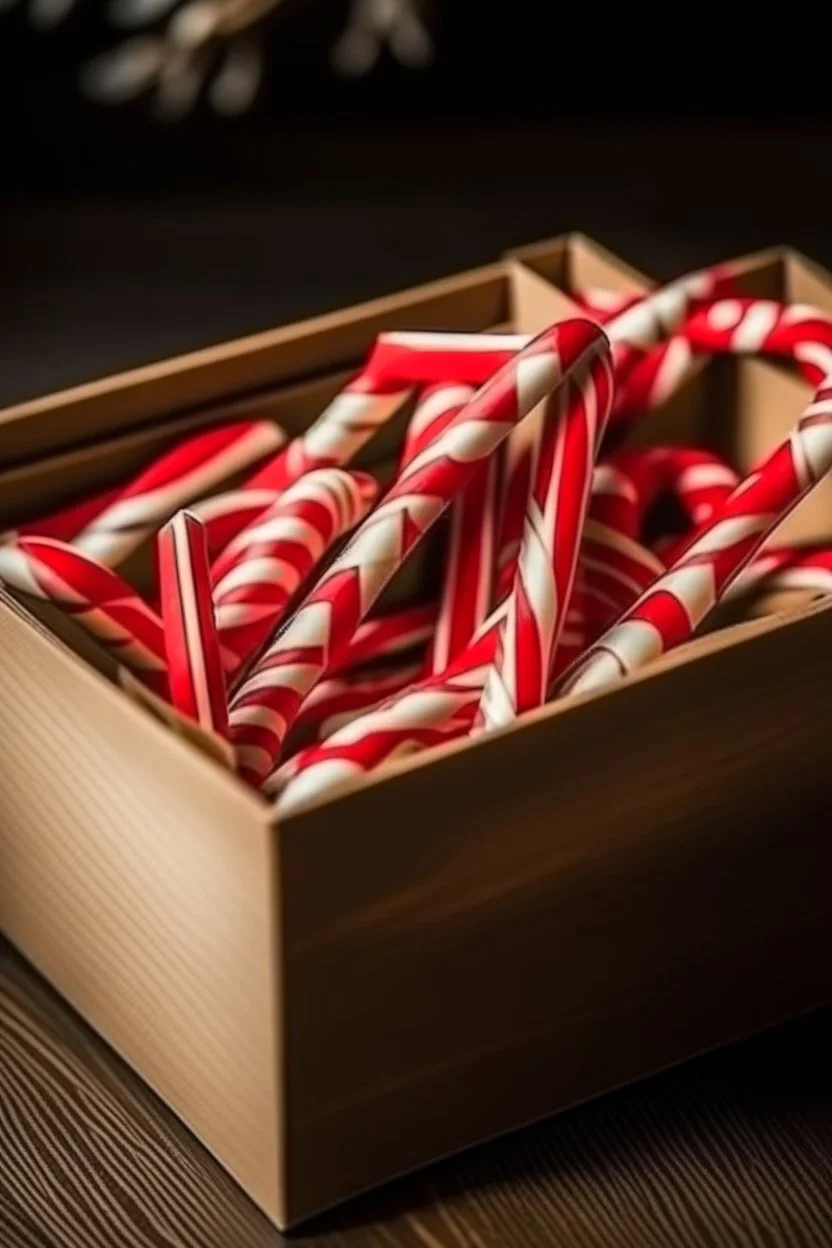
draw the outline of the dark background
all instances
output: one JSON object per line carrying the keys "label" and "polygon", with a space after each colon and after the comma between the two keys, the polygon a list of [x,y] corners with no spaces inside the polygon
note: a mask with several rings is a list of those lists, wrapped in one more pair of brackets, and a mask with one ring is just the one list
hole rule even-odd
{"label": "dark background", "polygon": [[583,229],[658,277],[768,243],[787,241],[830,263],[832,112],[828,89],[802,34],[793,50],[787,32],[754,28],[736,43],[716,24],[680,11],[666,32],[657,19],[629,10],[619,22],[586,6],[486,5],[460,0],[433,0],[436,60],[426,72],[406,71],[387,58],[361,82],[344,82],[331,74],[328,52],[347,14],[345,0],[287,0],[269,30],[269,78],[252,115],[233,121],[215,118],[205,106],[176,126],[154,123],[144,102],[112,109],[89,104],[76,90],[77,70],[91,54],[115,42],[98,3],[83,0],[60,31],[34,34],[22,8],[0,15],[0,272],[0,404],[492,259],[507,247],[572,228]]}

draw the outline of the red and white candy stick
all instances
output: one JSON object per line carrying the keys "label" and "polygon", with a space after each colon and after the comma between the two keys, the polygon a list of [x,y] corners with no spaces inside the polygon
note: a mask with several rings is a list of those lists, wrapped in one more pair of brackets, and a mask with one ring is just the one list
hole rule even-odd
{"label": "red and white candy stick", "polygon": [[269,421],[232,423],[189,437],[161,456],[118,493],[115,499],[75,536],[74,545],[108,566],[117,566],[179,508],[215,489],[228,480],[271,453],[286,440],[278,426]]}
{"label": "red and white candy stick", "polygon": [[[663,572],[665,566],[658,557],[627,534],[593,519],[590,504],[590,515],[584,526],[581,541],[580,568],[583,576],[582,595],[582,610],[586,642],[591,643]],[[558,649],[559,669],[565,665]]]}
{"label": "red and white candy stick", "polygon": [[411,661],[383,671],[350,673],[323,679],[315,686],[303,703],[295,723],[295,731],[318,742],[322,741],[359,716],[365,714],[387,698],[413,685],[424,673],[423,663]]}
{"label": "red and white candy stick", "polygon": [[673,495],[681,506],[690,524],[697,527],[705,523],[739,483],[738,473],[721,457],[707,449],[669,445],[619,452],[610,459],[612,469],[627,477],[634,485],[637,496],[640,523],[654,502],[662,495]]}
{"label": "red and white candy stick", "polygon": [[783,304],[771,300],[744,298],[728,298],[719,300],[697,311],[684,325],[684,334],[694,351],[705,353],[722,353],[771,355],[795,360],[808,380],[818,386],[832,371],[832,317],[821,310],[804,304]]}
{"label": "red and white candy stick", "polygon": [[379,334],[361,372],[339,393],[305,432],[294,440],[246,482],[248,488],[282,490],[312,468],[346,465],[373,435],[408,399],[415,385],[457,379],[457,383],[481,384],[530,340],[523,335],[464,334],[403,332]]}
{"label": "red and white candy stick", "polygon": [[676,334],[697,306],[718,297],[720,293],[733,287],[733,278],[729,268],[720,267],[709,270],[691,273],[648,293],[641,299],[614,316],[605,324],[612,345],[617,382],[623,381],[640,362],[645,361],[651,348]]}
{"label": "red and white candy stick", "polygon": [[0,544],[13,541],[19,536],[31,536],[50,537],[66,542],[70,541],[118,496],[119,488],[115,487],[84,498],[59,509],[22,524],[15,530],[10,530],[0,534]]}
{"label": "red and white candy stick", "polygon": [[483,729],[505,725],[527,710],[540,705],[546,700],[551,670],[574,586],[582,531],[589,498],[593,467],[612,403],[613,381],[609,359],[599,353],[571,375],[551,400],[547,417],[555,425],[544,439],[528,509],[525,531],[506,617],[499,636],[495,661],[484,684],[478,724]]}
{"label": "red and white candy stick", "polygon": [[440,744],[470,731],[482,692],[483,683],[495,655],[498,632],[507,610],[506,602],[494,611],[464,652],[458,656],[444,673],[432,675],[381,702],[376,708],[330,735],[326,741],[303,749],[273,772],[262,786],[270,797],[286,792],[280,808],[286,814],[328,790],[387,761]]}
{"label": "red and white candy stick", "polygon": [[740,483],[707,524],[668,569],[562,679],[558,692],[577,693],[607,686],[688,639],[777,526],[832,467],[832,387],[820,389],[786,441]]}
{"label": "red and white candy stick", "polygon": [[489,614],[491,607],[496,546],[500,459],[495,454],[477,472],[469,484],[452,504],[446,559],[430,663],[432,672],[442,671],[465,648]]}
{"label": "red and white candy stick", "polygon": [[426,445],[445,428],[474,395],[474,388],[469,385],[438,383],[424,386],[405,431],[399,465],[399,470],[424,449]]}
{"label": "red and white candy stick", "polygon": [[161,619],[122,578],[90,556],[57,539],[21,535],[15,542],[0,547],[0,579],[12,588],[53,604],[99,641],[115,658],[133,671],[155,692],[165,697],[167,690],[165,644]]}
{"label": "red and white candy stick", "polygon": [[227,546],[211,568],[217,626],[223,644],[238,656],[241,666],[253,655],[279,623],[287,604],[333,544],[364,517],[377,496],[378,486],[370,475],[332,467],[309,471],[279,496],[276,502]]}
{"label": "red and white candy stick", "polygon": [[205,530],[209,558],[214,559],[220,555],[228,544],[244,529],[258,520],[280,498],[280,491],[241,488],[236,490],[223,492],[195,503],[188,509],[201,520]]}
{"label": "red and white candy stick", "polygon": [[605,322],[613,348],[617,387],[612,416],[614,422],[656,407],[670,397],[689,376],[694,365],[694,348],[681,329],[699,306],[734,290],[736,278],[731,267],[724,265],[683,277],[651,292]]}
{"label": "red and white candy stick", "polygon": [[[499,631],[509,606],[505,601],[494,611],[465,651],[442,674],[434,675],[378,704],[368,715],[361,716],[319,743],[302,750],[277,769],[263,785],[265,793],[279,798],[277,809],[285,817],[317,798],[395,758],[443,744],[470,732],[485,680],[495,657]],[[582,638],[573,636],[573,621],[569,613],[555,662],[555,674],[579,654]],[[639,573],[639,589],[654,577],[656,560],[643,550],[644,565]]]}
{"label": "red and white candy stick", "polygon": [[641,501],[635,485],[630,476],[613,462],[605,461],[594,466],[591,495],[591,515],[599,523],[634,538],[639,534],[641,525]]}
{"label": "red and white candy stick", "polygon": [[204,730],[228,738],[227,694],[211,593],[209,561],[204,530],[199,520],[186,511],[179,511],[160,532],[157,542],[161,612],[165,638],[170,700],[175,709],[192,719]]}
{"label": "red and white candy stick", "polygon": [[757,588],[771,591],[784,590],[794,590],[807,591],[820,596],[832,593],[832,548],[808,545],[766,548],[746,567],[729,588],[725,598],[738,597]]}
{"label": "red and white candy stick", "polygon": [[[480,469],[463,493],[452,504],[445,568],[432,649],[431,668],[435,671],[443,670],[453,656],[466,645],[490,610],[495,536],[498,467],[496,456]],[[469,385],[450,384],[425,387],[408,425],[399,466],[400,471],[446,428],[473,396],[475,390]]]}
{"label": "red and white candy stick", "polygon": [[327,670],[329,675],[355,670],[374,661],[405,653],[430,641],[435,630],[437,613],[436,604],[428,603],[400,609],[374,618],[367,619],[358,626],[352,638],[339,654],[337,662],[332,663]]}
{"label": "red and white candy stick", "polygon": [[301,703],[328,666],[338,661],[339,655],[395,571],[432,524],[518,422],[573,371],[606,349],[606,339],[598,328],[585,320],[561,321],[543,333],[495,374],[446,428],[400,474],[381,503],[358,530],[254,668],[232,702],[230,721],[241,772],[255,784],[270,773]]}

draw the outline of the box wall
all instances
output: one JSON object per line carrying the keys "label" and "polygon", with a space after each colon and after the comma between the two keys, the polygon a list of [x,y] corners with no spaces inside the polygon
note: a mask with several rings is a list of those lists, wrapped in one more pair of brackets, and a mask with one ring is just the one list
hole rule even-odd
{"label": "box wall", "polygon": [[[740,646],[721,636],[694,662],[680,662],[565,710],[545,709],[512,731],[413,765],[287,822],[280,830],[286,906],[288,1033],[293,1154],[290,1170],[290,1215],[293,1221],[358,1188],[559,1108],[824,1001],[832,990],[826,877],[832,865],[825,776],[832,748],[824,726],[824,701],[810,695],[832,675],[828,638],[832,610],[827,607],[786,624],[769,621]],[[338,1062],[331,1061],[331,1035],[337,1035]]]}
{"label": "box wall", "polygon": [[215,404],[251,393],[356,366],[380,329],[483,329],[502,322],[508,314],[504,265],[495,264],[339,311],[142,368],[0,411],[0,468],[30,459],[34,445],[42,456],[113,431],[122,431],[207,404]]}
{"label": "box wall", "polygon": [[282,1113],[275,924],[279,922],[279,892],[265,806],[226,773],[179,740],[41,630],[4,596],[0,606],[0,750],[3,760],[0,800],[0,919],[4,932],[87,1020],[129,1061],[274,1217],[282,1218]]}

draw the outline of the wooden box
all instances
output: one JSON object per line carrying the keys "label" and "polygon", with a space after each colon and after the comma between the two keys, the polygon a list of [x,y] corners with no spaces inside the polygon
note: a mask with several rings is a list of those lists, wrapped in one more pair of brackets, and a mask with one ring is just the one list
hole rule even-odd
{"label": "wooden box", "polygon": [[[543,708],[509,730],[393,765],[341,795],[277,826],[268,804],[123,692],[98,649],[6,593],[0,604],[0,923],[11,940],[182,1118],[276,1223],[284,1227],[393,1175],[824,1002],[832,988],[827,892],[832,860],[827,824],[825,690],[832,673],[830,608],[815,603],[709,635],[611,691]],[[311,420],[382,327],[536,330],[569,310],[568,275],[521,256],[429,286],[10,409],[0,415],[0,522],[5,524],[130,473],[180,432],[253,405],[295,431]],[[708,367],[663,414],[669,435],[718,419],[744,447],[800,409],[801,384],[760,364],[777,381],[723,381]],[[568,265],[587,264],[594,284],[646,285],[645,279],[582,238],[555,243]],[[391,455],[393,428],[369,450],[369,461]]]}

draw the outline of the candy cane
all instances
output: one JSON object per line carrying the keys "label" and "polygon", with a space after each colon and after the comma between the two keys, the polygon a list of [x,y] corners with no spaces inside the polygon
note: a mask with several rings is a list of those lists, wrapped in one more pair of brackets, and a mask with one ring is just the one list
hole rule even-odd
{"label": "candy cane", "polygon": [[474,387],[467,385],[438,383],[425,386],[409,421],[405,433],[399,463],[399,470],[424,449],[456,416],[459,411],[474,397]]}
{"label": "candy cane", "polygon": [[311,734],[317,742],[323,741],[355,718],[368,712],[388,697],[413,685],[423,674],[423,664],[418,661],[398,665],[392,669],[379,672],[346,674],[322,679],[312,690],[302,705],[295,722],[294,733],[308,738]]}
{"label": "candy cane", "polygon": [[832,593],[832,548],[816,546],[788,546],[764,549],[742,572],[728,589],[725,598],[730,599],[741,596],[756,588],[761,588],[768,591],[787,590],[802,590],[821,596]]}
{"label": "candy cane", "polygon": [[758,354],[777,356],[795,360],[808,380],[816,386],[832,371],[832,317],[821,310],[804,304],[784,304],[769,300],[744,298],[731,298],[717,301],[695,313],[684,326],[684,333],[693,350],[708,353]]}
{"label": "candy cane", "polygon": [[[490,610],[497,512],[498,464],[494,456],[478,473],[452,505],[445,567],[431,658],[431,669],[440,672],[469,641]],[[426,387],[408,424],[399,466],[399,472],[451,423],[474,395],[472,386],[451,384]]]}
{"label": "candy cane", "polygon": [[12,588],[53,604],[99,641],[114,657],[138,675],[156,692],[164,696],[167,690],[165,641],[160,617],[117,574],[81,551],[56,539],[26,536],[0,548],[0,578]]}
{"label": "candy cane", "polygon": [[465,734],[470,730],[481,696],[484,680],[495,655],[498,632],[507,610],[506,602],[494,611],[464,652],[453,661],[446,672],[432,675],[397,694],[387,698],[371,711],[335,732],[324,742],[306,748],[277,768],[264,783],[263,790],[271,797],[286,792],[282,808],[286,813],[346,780],[402,755],[410,754]]}
{"label": "candy cane", "polygon": [[485,681],[477,727],[483,729],[506,725],[523,712],[545,702],[552,665],[575,580],[581,535],[589,497],[593,468],[612,402],[613,382],[609,360],[599,354],[570,376],[551,401],[547,419],[557,419],[552,434],[544,440],[529,505],[522,547],[506,617],[498,638],[496,658]]}
{"label": "candy cane", "polygon": [[270,772],[302,700],[344,647],[394,572],[428,529],[518,421],[580,365],[606,349],[602,332],[588,321],[564,321],[545,331],[501,368],[433,442],[404,469],[374,512],[368,517],[257,664],[231,704],[230,724],[242,774],[256,784]]}
{"label": "candy cane", "polygon": [[440,596],[439,610],[430,659],[431,671],[443,671],[453,658],[462,651],[488,616],[492,603],[499,481],[499,460],[495,454],[478,472],[452,505],[446,560]]}
{"label": "candy cane", "polygon": [[75,536],[74,543],[81,550],[109,566],[118,565],[179,508],[207,493],[271,452],[285,440],[283,432],[271,421],[232,423],[188,438],[160,457],[121,491],[114,500]]}
{"label": "candy cane", "polygon": [[236,536],[250,525],[254,524],[280,497],[280,491],[273,490],[240,488],[199,501],[189,508],[203,523],[210,559],[216,559]]}
{"label": "candy cane", "polygon": [[435,630],[437,613],[435,604],[429,603],[401,609],[365,621],[358,626],[352,638],[340,653],[336,662],[332,662],[327,670],[332,675],[359,668],[368,663],[404,653],[424,644],[431,639]]}
{"label": "candy cane", "polygon": [[[615,396],[612,415],[616,420],[653,409],[676,392],[693,370],[695,355],[685,338],[676,336],[656,347],[641,361],[634,366],[631,374],[621,381]],[[595,316],[601,324],[607,324],[615,317],[637,304],[643,296],[623,296],[618,293],[595,288],[573,292],[570,298]]]}
{"label": "candy cane", "polygon": [[718,297],[721,292],[733,289],[734,277],[729,267],[721,266],[710,270],[691,273],[650,292],[641,299],[610,319],[605,327],[612,344],[616,375],[619,383],[629,376],[636,367],[643,367],[648,371],[654,367],[655,356],[646,362],[651,348],[665,342],[681,328],[698,306]]}
{"label": "candy cane", "polygon": [[241,665],[247,661],[278,624],[287,604],[333,544],[363,518],[375,499],[379,487],[370,475],[331,467],[308,472],[279,496],[276,502],[230,543],[212,566],[211,575],[218,630],[223,643],[238,656]]}
{"label": "candy cane", "polygon": [[611,468],[629,479],[636,491],[640,521],[662,494],[673,495],[681,506],[690,524],[697,527],[706,522],[738,484],[739,478],[734,469],[720,456],[706,449],[670,445],[620,452],[610,458]]}
{"label": "candy cane", "polygon": [[380,333],[361,372],[335,397],[316,421],[246,483],[251,488],[280,490],[313,468],[345,465],[410,396],[415,385],[428,382],[482,383],[529,341],[528,335],[393,333]]}
{"label": "candy cane", "polygon": [[[305,748],[275,770],[263,785],[264,793],[278,798],[277,811],[286,817],[320,796],[328,795],[348,781],[394,759],[451,741],[470,732],[485,681],[496,653],[498,635],[509,605],[505,602],[495,609],[466,650],[442,674],[434,675],[384,700],[368,714],[355,719],[320,743]],[[581,638],[573,634],[569,615],[557,654],[556,671],[561,660],[566,666],[581,649]],[[641,572],[641,584],[655,575],[655,560],[645,550],[646,572]]]}
{"label": "candy cane", "polygon": [[0,545],[13,541],[20,536],[51,537],[68,543],[116,498],[119,492],[119,487],[105,490],[19,525],[17,529],[0,533]]}
{"label": "candy cane", "polygon": [[185,511],[181,511],[160,531],[157,542],[161,612],[164,630],[170,700],[175,708],[192,719],[203,729],[228,738],[227,696],[211,591],[209,563],[205,535],[200,520]]}
{"label": "candy cane", "polygon": [[786,440],[736,488],[701,531],[654,584],[588,652],[560,682],[558,692],[577,693],[605,687],[688,639],[773,531],[832,466],[832,387],[820,389]]}

